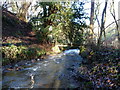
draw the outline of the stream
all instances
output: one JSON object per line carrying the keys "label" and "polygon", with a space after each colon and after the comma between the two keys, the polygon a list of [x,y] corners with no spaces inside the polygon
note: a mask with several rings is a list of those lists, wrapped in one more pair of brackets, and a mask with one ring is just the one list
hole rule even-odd
{"label": "stream", "polygon": [[38,61],[32,64],[26,65],[25,68],[22,69],[17,71],[11,71],[5,72],[3,73],[2,82],[2,87],[5,88],[16,88],[14,89],[23,88],[67,88],[67,87],[71,88],[75,88],[79,87],[80,84],[76,79],[72,78],[78,75],[78,69],[83,59],[82,58],[79,54],[80,51],[77,49],[70,49],[68,50],[67,50],[62,53],[55,55],[49,56],[45,59],[41,61]]}

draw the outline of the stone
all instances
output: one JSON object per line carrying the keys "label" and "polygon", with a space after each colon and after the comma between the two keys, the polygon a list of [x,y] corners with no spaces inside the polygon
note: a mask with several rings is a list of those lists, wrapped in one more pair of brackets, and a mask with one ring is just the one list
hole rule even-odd
{"label": "stone", "polygon": [[52,51],[56,53],[60,53],[61,52],[59,47],[56,45],[52,48]]}

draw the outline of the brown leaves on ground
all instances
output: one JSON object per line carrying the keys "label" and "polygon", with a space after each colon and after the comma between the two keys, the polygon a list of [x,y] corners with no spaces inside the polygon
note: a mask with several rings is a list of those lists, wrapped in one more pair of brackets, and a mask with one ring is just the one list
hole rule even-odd
{"label": "brown leaves on ground", "polygon": [[118,69],[119,66],[114,66],[114,63],[113,66],[111,66],[108,64],[106,65],[101,63],[101,64],[96,63],[95,66],[91,67],[93,68],[87,68],[89,67],[85,66],[84,65],[79,68],[80,73],[88,77],[89,79],[96,88],[107,88],[105,87],[110,88],[118,88],[120,85],[119,81],[120,82],[119,78],[120,80],[120,75]]}
{"label": "brown leaves on ground", "polygon": [[[104,51],[104,50],[102,51],[97,51],[97,54],[95,54],[91,57],[93,59],[95,59],[91,62],[93,63],[85,64],[81,65],[80,69],[79,67],[79,72],[89,78],[89,79],[92,83],[93,87],[98,88],[116,89],[120,89],[120,57],[119,53],[120,54],[119,50],[115,50],[107,51],[108,50]],[[100,57],[94,58],[95,57],[98,56]],[[95,55],[97,56],[95,56],[94,55]]]}

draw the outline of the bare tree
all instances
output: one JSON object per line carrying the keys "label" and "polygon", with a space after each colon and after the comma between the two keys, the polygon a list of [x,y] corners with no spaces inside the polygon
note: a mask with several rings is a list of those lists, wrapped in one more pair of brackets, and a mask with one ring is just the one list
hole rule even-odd
{"label": "bare tree", "polygon": [[118,44],[120,42],[120,38],[119,27],[118,22],[116,18],[116,16],[114,4],[114,0],[112,0],[110,11],[111,14],[113,18],[116,25],[117,35]]}
{"label": "bare tree", "polygon": [[90,26],[91,32],[90,32],[92,36],[93,39],[94,29],[94,0],[91,0],[91,8],[90,21]]}
{"label": "bare tree", "polygon": [[[17,1],[11,0],[13,1],[7,1],[3,3],[2,8],[3,9],[9,10],[7,9],[10,8],[12,9],[11,12],[16,13],[17,17],[21,20],[26,21],[27,20],[26,15],[27,17],[28,10],[31,4],[31,2],[27,2],[26,0],[24,1]],[[19,6],[18,4],[19,2]]]}
{"label": "bare tree", "polygon": [[101,28],[100,22],[98,18],[98,16],[100,11],[100,7],[101,3],[100,5],[99,0],[96,4],[95,2],[96,7],[95,8],[95,21],[97,21],[98,25],[98,36],[99,38],[100,26]]}
{"label": "bare tree", "polygon": [[99,36],[97,44],[98,46],[99,47],[101,43],[103,33],[104,33],[104,37],[106,37],[105,34],[105,26],[106,16],[106,12],[107,8],[108,0],[105,0],[105,4],[102,14],[101,24],[100,31],[100,36]]}
{"label": "bare tree", "polygon": [[29,6],[30,8],[31,2],[25,2],[27,1],[21,3],[21,7],[18,7],[18,5],[16,1],[16,5],[18,9],[18,11],[17,15],[21,20],[26,21],[26,17]]}

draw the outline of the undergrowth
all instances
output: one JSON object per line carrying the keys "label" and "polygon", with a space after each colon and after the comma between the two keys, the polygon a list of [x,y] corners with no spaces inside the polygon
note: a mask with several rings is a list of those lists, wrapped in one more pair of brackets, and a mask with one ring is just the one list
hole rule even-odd
{"label": "undergrowth", "polygon": [[46,54],[46,51],[39,48],[34,48],[23,46],[18,46],[12,45],[10,46],[3,46],[2,49],[2,64],[5,65],[10,63],[15,62],[22,60],[27,60],[40,57],[42,55]]}
{"label": "undergrowth", "polygon": [[82,75],[85,75],[88,79],[89,77],[90,82],[92,82],[92,86],[94,86],[94,88],[103,89],[112,89],[119,90],[120,88],[120,51],[119,49],[115,49],[103,47],[100,48],[102,49],[92,48],[86,47],[82,52],[81,54],[84,58],[85,60],[86,58],[87,62],[83,62],[79,69],[79,70]]}

